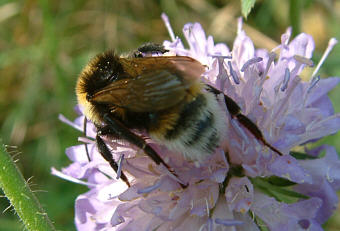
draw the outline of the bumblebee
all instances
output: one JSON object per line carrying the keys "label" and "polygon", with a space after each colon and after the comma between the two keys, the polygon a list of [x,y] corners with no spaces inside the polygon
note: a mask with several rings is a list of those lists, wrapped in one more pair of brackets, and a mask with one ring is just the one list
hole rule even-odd
{"label": "bumblebee", "polygon": [[[146,132],[152,139],[172,150],[180,153],[187,159],[195,161],[202,161],[213,152],[220,143],[226,128],[226,113],[221,110],[217,97],[222,92],[201,82],[200,77],[205,70],[204,66],[193,58],[182,56],[154,56],[155,53],[163,54],[167,52],[164,46],[148,43],[126,56],[118,56],[112,51],[108,51],[93,58],[79,76],[76,87],[76,91],[78,102],[84,109],[85,116],[95,124],[98,132],[96,138],[98,150],[116,172],[118,171],[118,165],[113,158],[111,153],[101,137],[102,135],[125,140],[141,149],[157,164],[162,164],[176,176],[175,172],[157,153],[142,137],[132,131],[136,130]],[[280,154],[278,150],[268,144],[264,139],[261,132],[254,123],[241,113],[238,105],[229,97],[224,94],[224,99],[231,116],[237,118],[254,136],[272,149]],[[129,186],[131,185],[123,171],[120,178]]]}

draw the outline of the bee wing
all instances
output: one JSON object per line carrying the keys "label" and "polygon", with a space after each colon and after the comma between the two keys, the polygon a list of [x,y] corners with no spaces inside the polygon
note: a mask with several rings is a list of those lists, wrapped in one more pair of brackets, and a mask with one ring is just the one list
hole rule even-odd
{"label": "bee wing", "polygon": [[184,99],[189,88],[198,81],[200,76],[204,72],[204,67],[197,61],[188,57],[168,56],[170,57],[152,57],[136,59],[124,64],[126,70],[132,70],[136,73],[130,71],[129,75],[134,77],[119,80],[110,84],[100,91],[96,93],[92,99],[96,102],[111,104],[120,107],[127,108],[133,111],[140,112],[162,110],[174,106]]}

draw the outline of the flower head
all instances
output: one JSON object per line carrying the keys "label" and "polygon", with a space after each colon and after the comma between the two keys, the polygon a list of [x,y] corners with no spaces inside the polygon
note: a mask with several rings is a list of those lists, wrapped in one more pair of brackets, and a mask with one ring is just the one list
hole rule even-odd
{"label": "flower head", "polygon": [[[340,80],[336,77],[323,79],[313,76],[310,82],[302,81],[299,75],[303,69],[313,66],[311,59],[314,46],[313,38],[306,34],[300,34],[290,42],[291,30],[286,31],[279,46],[270,51],[255,48],[251,40],[242,29],[242,21],[239,22],[238,34],[231,50],[224,44],[215,44],[211,36],[207,36],[199,23],[189,23],[185,25],[183,31],[190,48],[185,48],[181,40],[173,34],[168,18],[163,14],[163,19],[169,30],[172,40],[164,42],[165,48],[175,55],[192,57],[207,67],[201,78],[203,82],[214,87],[230,97],[241,107],[242,113],[252,120],[262,132],[266,141],[285,154],[281,157],[253,136],[246,128],[230,115],[220,94],[220,105],[227,116],[225,123],[227,127],[223,142],[227,148],[220,147],[199,165],[187,160],[181,155],[176,154],[150,139],[148,141],[166,162],[175,170],[181,181],[186,183],[187,187],[181,189],[176,178],[162,166],[156,164],[139,150],[125,142],[119,142],[115,140],[105,140],[116,160],[131,182],[130,188],[118,178],[120,170],[116,173],[98,152],[92,139],[96,133],[95,128],[91,122],[87,122],[87,139],[80,139],[88,145],[81,145],[68,148],[66,153],[73,163],[60,172],[53,169],[54,174],[87,185],[90,190],[86,193],[79,196],[76,201],[76,225],[79,230],[260,230],[258,225],[265,225],[271,230],[322,230],[321,226],[332,214],[338,201],[335,192],[340,186],[340,162],[333,147],[323,146],[315,150],[307,150],[304,154],[292,152],[293,148],[304,145],[338,131],[340,127],[339,114],[335,114],[327,94]],[[65,121],[82,131],[84,117],[79,109],[80,116],[75,122]],[[327,153],[323,158],[319,155],[324,149]],[[336,45],[333,39],[330,47]]]}

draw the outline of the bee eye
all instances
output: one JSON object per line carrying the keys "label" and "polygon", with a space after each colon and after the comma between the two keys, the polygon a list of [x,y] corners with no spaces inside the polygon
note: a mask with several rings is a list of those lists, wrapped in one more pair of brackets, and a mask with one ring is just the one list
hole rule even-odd
{"label": "bee eye", "polygon": [[93,95],[89,93],[87,93],[86,95],[86,99],[88,102],[92,102],[91,101],[93,97]]}

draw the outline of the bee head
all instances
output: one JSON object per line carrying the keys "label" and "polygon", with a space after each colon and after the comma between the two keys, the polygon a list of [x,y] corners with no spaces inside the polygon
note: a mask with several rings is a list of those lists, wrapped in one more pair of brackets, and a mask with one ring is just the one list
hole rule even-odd
{"label": "bee head", "polygon": [[119,61],[119,57],[112,51],[109,51],[102,54],[98,55],[90,61],[88,65],[83,70],[78,79],[77,88],[76,90],[78,94],[86,94],[86,100],[90,102],[92,97],[95,93],[103,88],[109,84],[117,80],[122,78],[124,71],[122,66]]}

